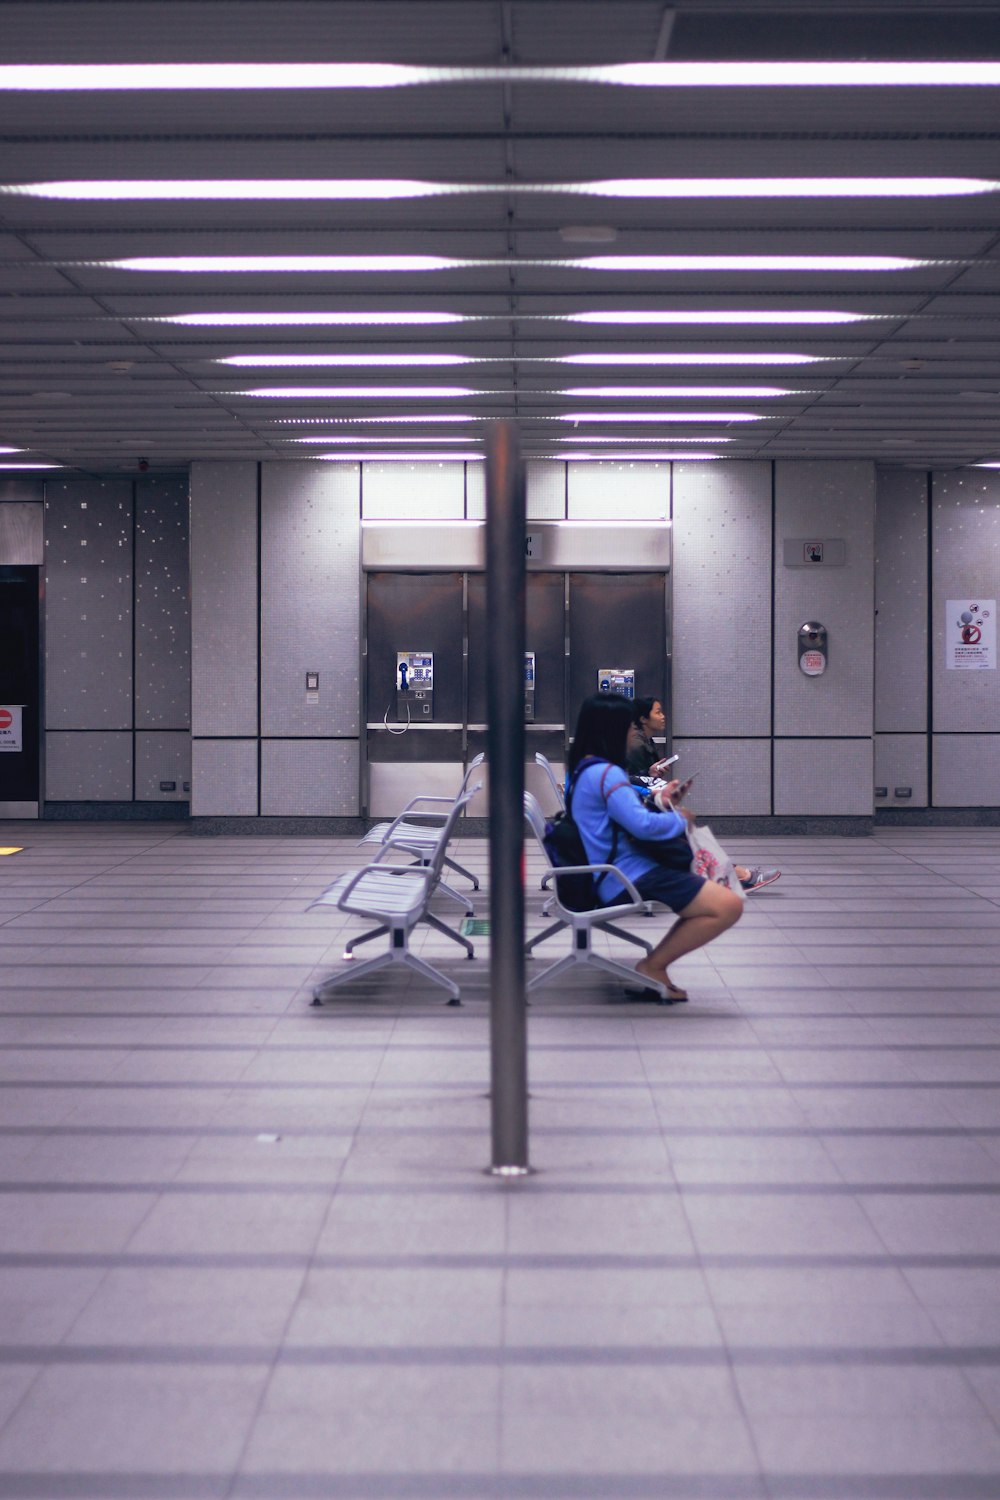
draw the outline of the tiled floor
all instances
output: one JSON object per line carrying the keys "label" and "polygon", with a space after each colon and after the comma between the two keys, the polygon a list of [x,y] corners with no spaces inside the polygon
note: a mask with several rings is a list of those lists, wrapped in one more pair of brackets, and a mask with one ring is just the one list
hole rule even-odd
{"label": "tiled floor", "polygon": [[[421,981],[393,969],[311,1010],[311,984],[338,963],[345,933],[335,912],[304,908],[357,855],[350,841],[192,837],[168,827],[4,824],[0,841],[28,845],[0,868],[0,1497],[187,1500],[197,1497],[467,1500],[651,1500],[821,1497],[838,1500],[967,1500],[1000,1494],[1000,831],[889,831],[869,840],[741,841],[738,854],[781,862],[785,878],[752,900],[739,927],[677,968],[693,1001],[670,1009],[632,1004],[596,975],[539,992],[529,1020],[533,1178],[513,1185],[488,1178],[487,944],[472,964],[435,933],[418,947],[463,982],[468,1004],[455,1011]],[[484,870],[485,846],[463,842],[462,861]]]}

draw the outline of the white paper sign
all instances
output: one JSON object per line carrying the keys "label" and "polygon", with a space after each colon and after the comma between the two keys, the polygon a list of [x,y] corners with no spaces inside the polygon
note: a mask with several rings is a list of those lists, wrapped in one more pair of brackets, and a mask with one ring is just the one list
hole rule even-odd
{"label": "white paper sign", "polygon": [[21,752],[23,748],[22,739],[22,705],[0,705],[0,752]]}
{"label": "white paper sign", "polygon": [[978,598],[974,600],[947,600],[946,605],[945,635],[946,649],[946,665],[947,669],[987,670],[996,668],[996,600]]}

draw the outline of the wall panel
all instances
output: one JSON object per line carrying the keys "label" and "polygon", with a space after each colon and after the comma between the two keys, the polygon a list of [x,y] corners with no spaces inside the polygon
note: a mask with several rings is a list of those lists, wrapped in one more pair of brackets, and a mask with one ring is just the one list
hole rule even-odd
{"label": "wall panel", "polygon": [[768,815],[771,810],[771,740],[701,739],[674,737],[673,748],[680,758],[671,773],[682,780],[693,773],[698,774],[686,801],[704,817],[727,815]]}
{"label": "wall panel", "polygon": [[312,816],[319,817],[356,816],[359,809],[359,746],[357,740],[263,740],[261,747],[261,813],[265,816]]}
{"label": "wall panel", "polygon": [[192,745],[191,816],[245,816],[254,817],[258,815],[258,741],[254,739],[194,739]]}
{"label": "wall panel", "polygon": [[370,461],[362,464],[361,487],[362,516],[366,519],[462,519],[465,512],[465,464],[461,461],[443,461],[438,464]]}
{"label": "wall panel", "polygon": [[664,520],[669,516],[670,494],[670,462],[648,462],[609,461],[568,461],[567,466],[567,517],[572,520]]}
{"label": "wall panel", "polygon": [[48,731],[46,735],[45,795],[47,801],[131,801],[133,796],[133,737],[131,732],[68,732]]}
{"label": "wall panel", "polygon": [[[137,801],[188,801],[190,796],[189,786],[191,778],[191,738],[188,732],[160,732],[138,731],[135,737],[135,796]],[[160,789],[160,781],[174,781],[174,791]]]}
{"label": "wall panel", "polygon": [[927,474],[916,470],[880,468],[876,470],[876,512],[875,729],[885,731],[919,731],[927,728],[927,595],[928,591],[927,538],[928,517]]}
{"label": "wall panel", "polygon": [[173,730],[190,726],[189,505],[187,477],[183,476],[144,476],[136,482],[135,541],[135,726]]}
{"label": "wall panel", "polygon": [[[352,464],[291,462],[262,464],[261,501],[261,732],[268,737],[359,734],[359,465]],[[306,703],[305,671],[320,672],[319,704]]]}
{"label": "wall panel", "polygon": [[932,618],[933,662],[933,727],[935,731],[1000,731],[1000,669],[973,671],[949,669],[945,666],[946,601],[954,599],[981,597],[1000,601],[1000,472],[968,469],[933,475],[932,487],[933,593]]}
{"label": "wall panel", "polygon": [[[888,734],[875,736],[874,785],[887,787],[887,796],[874,801],[876,810],[887,807],[926,807],[928,799],[928,756],[927,737],[923,734]],[[895,796],[896,788],[910,787],[912,794],[910,799]]]}
{"label": "wall panel", "polygon": [[[867,461],[780,461],[775,464],[775,731],[776,735],[871,735],[873,724],[874,648],[874,465]],[[786,567],[783,562],[783,542],[786,538],[807,539],[845,538],[847,559],[844,566]],[[809,619],[823,623],[830,634],[830,662],[823,677],[807,678],[798,667],[797,631]]]}
{"label": "wall panel", "polygon": [[779,815],[849,815],[870,816],[872,811],[873,763],[873,747],[871,739],[839,740],[832,738],[818,739],[776,740],[774,746],[774,814]]}
{"label": "wall panel", "polygon": [[770,734],[771,665],[770,656],[771,503],[771,464],[754,462],[692,462],[673,465],[673,733],[686,736]]}
{"label": "wall panel", "polygon": [[257,463],[247,461],[205,461],[192,463],[191,476],[192,699],[192,731],[197,736],[256,735],[258,727]]}
{"label": "wall panel", "polygon": [[991,734],[934,734],[933,739],[933,804],[937,807],[1000,807],[1000,741]]}
{"label": "wall panel", "polygon": [[132,728],[132,480],[73,479],[50,481],[46,489],[45,724],[50,729],[124,730]]}

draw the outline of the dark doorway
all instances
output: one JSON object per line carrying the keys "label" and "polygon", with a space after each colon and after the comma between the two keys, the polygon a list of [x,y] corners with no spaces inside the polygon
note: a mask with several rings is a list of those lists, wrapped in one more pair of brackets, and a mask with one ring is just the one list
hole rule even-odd
{"label": "dark doorway", "polygon": [[39,569],[34,566],[0,566],[0,817],[37,817],[40,792],[40,742]]}

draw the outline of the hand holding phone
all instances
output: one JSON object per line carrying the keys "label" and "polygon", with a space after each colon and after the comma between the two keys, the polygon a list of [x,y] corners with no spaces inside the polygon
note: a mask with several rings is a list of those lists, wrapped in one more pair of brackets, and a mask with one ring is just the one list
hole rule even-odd
{"label": "hand holding phone", "polygon": [[675,754],[667,758],[662,759],[652,764],[649,769],[649,775],[654,776],[662,776],[666,769],[673,764],[679,759],[679,754]]}

